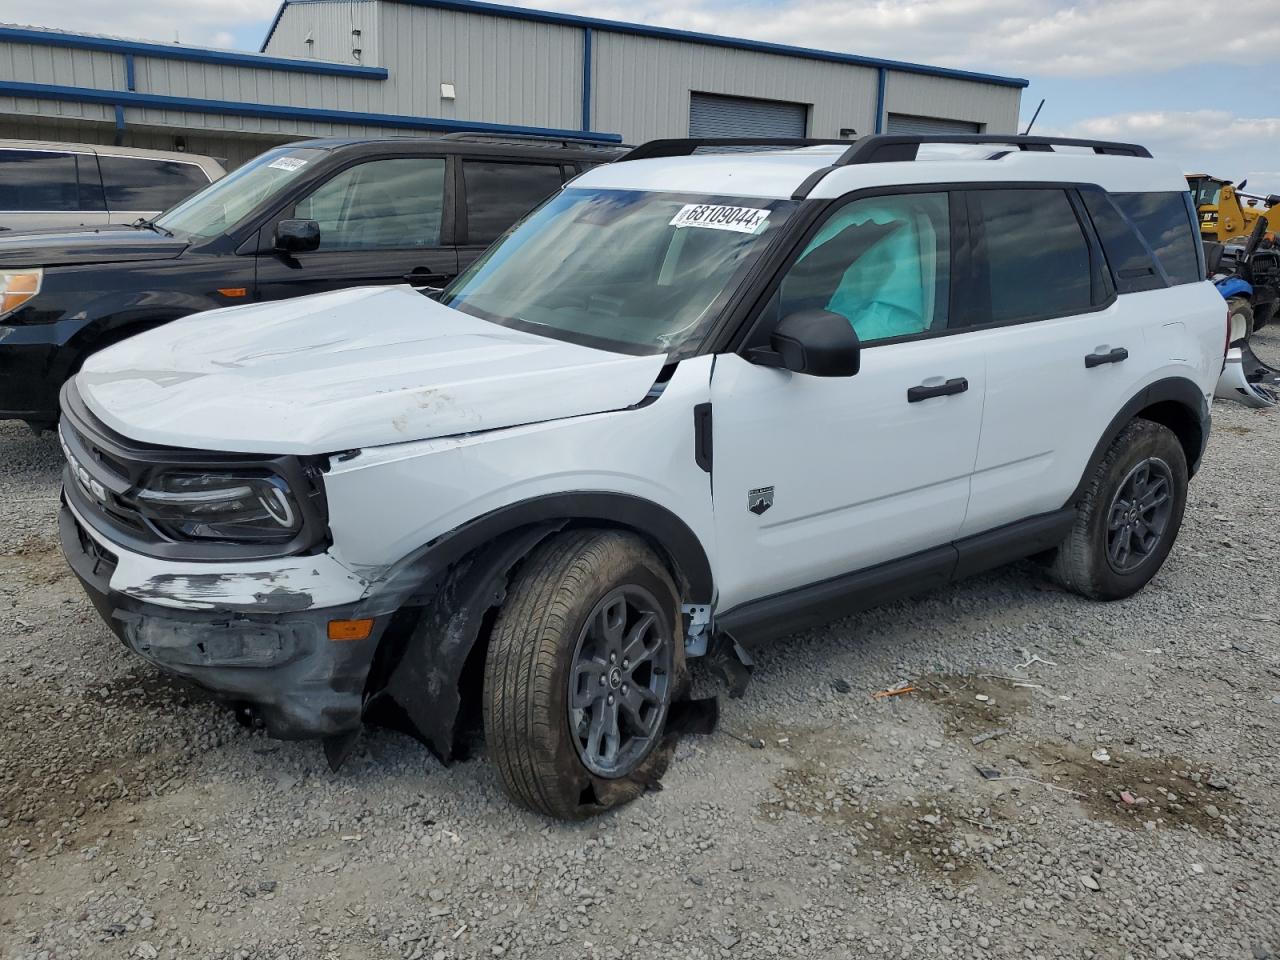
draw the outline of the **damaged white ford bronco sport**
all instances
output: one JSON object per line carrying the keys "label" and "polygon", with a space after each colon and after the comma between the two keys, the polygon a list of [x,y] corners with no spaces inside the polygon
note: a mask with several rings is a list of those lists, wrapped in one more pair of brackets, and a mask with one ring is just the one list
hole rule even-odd
{"label": "damaged white ford bronco sport", "polygon": [[665,773],[678,732],[707,725],[711,709],[689,697],[687,659],[710,655],[738,682],[752,647],[802,628],[1025,556],[1044,555],[1065,587],[1097,600],[1123,599],[1150,581],[1171,550],[1209,430],[1209,400],[1223,363],[1226,311],[1205,270],[1183,175],[1137,146],[1036,138],[879,136],[844,145],[766,142],[760,152],[710,152],[724,142],[658,141],[580,176],[523,221],[435,299],[407,286],[358,289],[198,314],[97,353],[63,392],[61,437],[67,459],[61,527],[65,554],[109,625],[139,655],[224,697],[279,738],[320,737],[337,765],[366,719],[409,730],[448,762],[468,714],[482,716],[488,754],[515,800],[550,816],[576,818],[632,799]]}

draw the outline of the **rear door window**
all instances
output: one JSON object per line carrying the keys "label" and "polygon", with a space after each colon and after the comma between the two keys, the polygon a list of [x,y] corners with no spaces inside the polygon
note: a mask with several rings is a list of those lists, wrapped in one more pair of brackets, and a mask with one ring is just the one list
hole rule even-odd
{"label": "rear door window", "polygon": [[79,193],[75,155],[71,153],[44,151],[0,150],[0,211],[15,212],[69,212],[79,210]]}
{"label": "rear door window", "polygon": [[1158,193],[1117,193],[1112,195],[1117,205],[1132,221],[1157,256],[1172,284],[1196,283],[1202,279],[1197,248],[1199,241],[1198,228],[1191,219],[1185,194],[1181,192],[1162,192]]}
{"label": "rear door window", "polygon": [[474,245],[488,245],[559,189],[563,182],[562,168],[557,164],[532,164],[467,160],[462,163],[466,194],[467,222],[467,243]]}
{"label": "rear door window", "polygon": [[1093,273],[1088,242],[1066,192],[1060,189],[997,189],[971,192],[970,215],[977,218],[977,228],[985,240],[985,278],[978,281],[989,286],[990,310],[986,316],[974,315],[971,322],[1005,323],[1075,314],[1093,309]]}
{"label": "rear door window", "polygon": [[443,198],[446,163],[443,158],[396,158],[369,161],[350,168],[333,177],[295,207],[294,217],[318,221],[320,228],[320,251],[346,250],[426,248],[440,246],[444,203]]}
{"label": "rear door window", "polygon": [[165,211],[209,184],[209,178],[197,164],[183,162],[99,154],[99,163],[108,209],[115,211]]}

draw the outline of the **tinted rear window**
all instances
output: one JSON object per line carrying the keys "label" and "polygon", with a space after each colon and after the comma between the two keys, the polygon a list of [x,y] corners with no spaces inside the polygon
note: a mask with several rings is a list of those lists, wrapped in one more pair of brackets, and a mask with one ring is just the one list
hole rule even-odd
{"label": "tinted rear window", "polygon": [[463,169],[467,200],[468,243],[473,244],[487,244],[501,236],[504,232],[559,189],[564,179],[560,165],[464,161]]}
{"label": "tinted rear window", "polygon": [[1130,293],[1163,288],[1167,283],[1157,267],[1150,250],[1133,226],[1105,191],[1097,188],[1081,188],[1081,193],[1102,245],[1118,293]]}
{"label": "tinted rear window", "polygon": [[1118,193],[1112,195],[1116,203],[1132,221],[1155,253],[1172,283],[1177,284],[1198,282],[1201,278],[1196,246],[1199,241],[1198,230],[1193,227],[1185,195],[1180,192],[1156,193]]}
{"label": "tinted rear window", "polygon": [[75,211],[79,209],[78,184],[74,154],[39,151],[0,150],[0,211],[36,212],[41,211]]}
{"label": "tinted rear window", "polygon": [[985,237],[990,288],[991,315],[985,321],[1004,322],[1083,312],[1092,308],[1092,274],[1088,244],[1066,193],[1057,189],[977,190],[972,195]]}
{"label": "tinted rear window", "polygon": [[165,211],[209,184],[209,179],[197,165],[183,162],[100,155],[99,160],[108,209],[118,211]]}

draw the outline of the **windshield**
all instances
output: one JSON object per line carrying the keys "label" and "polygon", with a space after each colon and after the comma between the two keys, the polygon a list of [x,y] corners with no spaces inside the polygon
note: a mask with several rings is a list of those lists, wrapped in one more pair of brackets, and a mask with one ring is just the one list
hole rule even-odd
{"label": "windshield", "polygon": [[271,150],[255,158],[156,218],[156,225],[183,237],[195,240],[206,240],[221,235],[234,226],[263,200],[279,191],[287,184],[301,176],[308,164],[324,156],[324,151],[295,147],[284,147]]}
{"label": "windshield", "polygon": [[453,283],[440,298],[445,305],[494,322],[597,347],[631,353],[675,353],[683,345],[696,345],[749,265],[767,245],[796,206],[795,202],[637,191],[572,189],[563,190],[522,222]]}
{"label": "windshield", "polygon": [[1223,182],[1209,178],[1192,178],[1189,183],[1194,203],[1197,208],[1206,205],[1217,205]]}

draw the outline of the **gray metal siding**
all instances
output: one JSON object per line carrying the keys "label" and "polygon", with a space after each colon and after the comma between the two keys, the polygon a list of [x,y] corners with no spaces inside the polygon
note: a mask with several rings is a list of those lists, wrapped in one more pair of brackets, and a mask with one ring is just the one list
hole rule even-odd
{"label": "gray metal siding", "polygon": [[886,93],[886,112],[910,116],[960,120],[982,125],[982,133],[1016,133],[1021,90],[1015,88],[964,80],[901,73],[890,71],[887,78]]}
{"label": "gray metal siding", "polygon": [[593,77],[593,129],[619,132],[630,142],[687,135],[691,91],[731,96],[811,104],[808,134],[815,137],[837,137],[841,128],[853,128],[864,134],[873,131],[878,72],[868,67],[798,59],[774,54],[714,47],[699,44],[595,31]]}
{"label": "gray metal siding", "polygon": [[691,96],[689,123],[689,137],[805,137],[807,128],[808,106],[804,104],[718,96],[693,92]]}
{"label": "gray metal siding", "polygon": [[[383,112],[566,129],[580,128],[583,64],[583,30],[574,28],[392,3],[381,4],[383,51],[392,76],[383,86]],[[441,99],[441,83],[454,84],[456,100]]]}
{"label": "gray metal siding", "polygon": [[[276,56],[315,59],[340,63],[381,66],[379,29],[381,18],[376,0],[329,0],[322,3],[291,4],[286,6],[263,52]],[[360,29],[359,45],[361,53],[358,60],[353,54],[353,29]],[[311,45],[306,42],[308,35],[313,39]]]}
{"label": "gray metal siding", "polygon": [[982,125],[974,122],[927,117],[922,117],[889,113],[884,131],[891,134],[971,134],[983,132]]}

